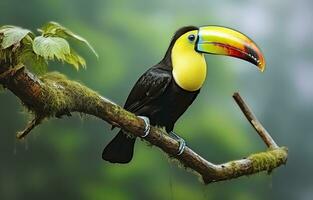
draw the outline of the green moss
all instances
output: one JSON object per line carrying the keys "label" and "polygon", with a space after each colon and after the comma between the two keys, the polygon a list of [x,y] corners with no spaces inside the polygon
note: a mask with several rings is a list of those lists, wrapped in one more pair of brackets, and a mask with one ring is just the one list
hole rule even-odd
{"label": "green moss", "polygon": [[79,111],[78,108],[83,108],[86,110],[92,109],[95,104],[101,104],[101,98],[99,94],[93,91],[81,84],[77,82],[69,80],[66,76],[57,72],[51,72],[53,73],[48,73],[39,78],[42,82],[42,101],[45,106],[43,110],[45,116],[54,116],[60,114],[64,114],[71,111]]}
{"label": "green moss", "polygon": [[268,151],[250,155],[248,158],[248,159],[252,161],[254,171],[260,171],[265,170],[269,172],[273,169],[280,165],[280,164],[285,163],[286,159],[287,149],[286,147],[280,147],[282,148],[274,149],[269,149]]}

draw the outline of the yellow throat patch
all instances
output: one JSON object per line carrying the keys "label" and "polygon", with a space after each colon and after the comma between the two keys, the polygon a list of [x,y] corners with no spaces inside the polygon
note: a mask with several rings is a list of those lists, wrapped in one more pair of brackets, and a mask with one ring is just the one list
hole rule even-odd
{"label": "yellow throat patch", "polygon": [[195,51],[195,44],[196,38],[194,41],[190,41],[188,38],[189,35],[194,34],[196,37],[198,30],[193,30],[195,31],[190,31],[184,34],[177,39],[172,49],[171,56],[172,61],[173,69],[172,73],[175,81],[182,89],[192,92],[197,90],[201,88],[205,80],[206,76],[206,68],[207,68],[205,59],[203,54]]}

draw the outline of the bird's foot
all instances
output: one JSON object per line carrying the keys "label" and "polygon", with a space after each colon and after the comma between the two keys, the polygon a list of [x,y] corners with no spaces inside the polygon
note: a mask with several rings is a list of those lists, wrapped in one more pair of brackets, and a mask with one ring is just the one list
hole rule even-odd
{"label": "bird's foot", "polygon": [[186,144],[185,140],[176,134],[175,132],[171,131],[169,134],[171,137],[179,142],[179,146],[177,155],[181,155],[183,152],[186,146]]}
{"label": "bird's foot", "polygon": [[145,125],[144,134],[140,137],[144,138],[149,134],[151,126],[150,128],[150,121],[148,117],[142,116],[137,116],[140,118],[144,121]]}

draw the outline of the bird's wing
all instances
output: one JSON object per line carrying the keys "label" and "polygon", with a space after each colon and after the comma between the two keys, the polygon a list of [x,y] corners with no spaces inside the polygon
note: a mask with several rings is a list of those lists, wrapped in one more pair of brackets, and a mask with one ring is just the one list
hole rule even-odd
{"label": "bird's wing", "polygon": [[165,91],[172,79],[172,75],[171,72],[163,69],[157,68],[151,68],[140,77],[132,89],[128,97],[124,106],[125,109],[131,112],[137,113],[135,112],[139,110],[139,109],[146,105],[154,99],[158,97],[163,94],[164,90]]}

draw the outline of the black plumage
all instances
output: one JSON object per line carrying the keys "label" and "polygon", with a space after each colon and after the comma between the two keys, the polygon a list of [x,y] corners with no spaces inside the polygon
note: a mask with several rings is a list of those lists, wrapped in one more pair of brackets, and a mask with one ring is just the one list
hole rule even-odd
{"label": "black plumage", "polygon": [[[124,106],[125,109],[139,116],[145,116],[149,118],[151,125],[156,125],[165,127],[167,132],[172,131],[175,123],[178,119],[192,103],[198,94],[200,90],[192,92],[181,89],[175,82],[172,73],[172,69],[171,52],[176,40],[185,33],[192,30],[197,30],[197,27],[189,26],[180,29],[176,32],[163,59],[156,65],[146,71],[138,80],[132,89],[128,97]],[[132,159],[135,139],[128,136],[121,130],[117,135],[105,148],[102,155],[103,159],[113,163],[128,163]]]}

